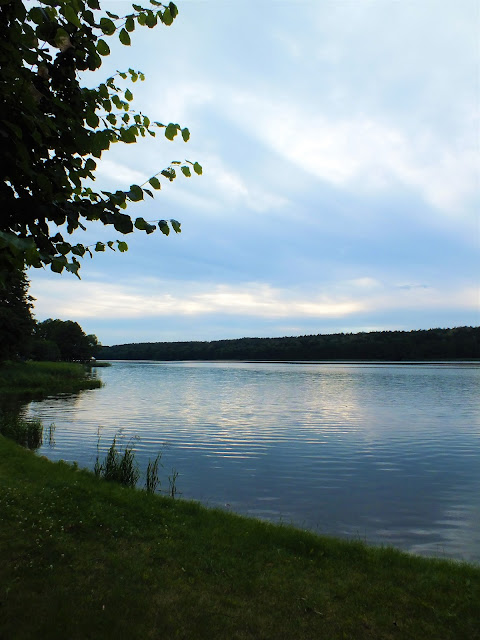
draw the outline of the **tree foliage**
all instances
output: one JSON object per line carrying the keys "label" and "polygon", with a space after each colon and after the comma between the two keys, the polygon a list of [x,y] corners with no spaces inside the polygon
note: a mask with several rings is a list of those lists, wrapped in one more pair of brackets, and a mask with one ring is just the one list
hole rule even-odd
{"label": "tree foliage", "polygon": [[458,327],[450,329],[436,329],[412,331],[391,331],[320,335],[310,335],[295,337],[269,338],[246,338],[205,342],[166,342],[127,344],[102,348],[99,355],[106,359],[163,360],[273,360],[279,361],[292,360],[306,361],[319,360],[403,360],[480,359],[480,327]]}
{"label": "tree foliage", "polygon": [[34,320],[31,312],[33,298],[28,295],[29,282],[23,270],[14,269],[6,275],[5,287],[0,289],[0,362],[29,356],[30,339],[34,325]]}
{"label": "tree foliage", "polygon": [[49,265],[53,272],[66,270],[78,275],[81,257],[108,248],[122,252],[128,248],[124,240],[98,242],[91,247],[67,241],[64,236],[85,228],[93,220],[111,226],[120,234],[127,234],[138,228],[150,235],[157,227],[167,236],[171,229],[180,233],[180,223],[175,220],[148,222],[141,217],[134,219],[124,211],[129,204],[153,196],[153,190],[161,189],[161,180],[173,181],[179,171],[186,176],[203,173],[198,162],[175,161],[141,185],[133,184],[128,190],[96,191],[92,188],[97,162],[113,143],[133,144],[141,137],[155,137],[161,130],[169,141],[179,135],[186,143],[190,136],[189,129],[174,123],[163,124],[133,110],[131,84],[145,79],[142,73],[131,68],[117,73],[92,89],[81,85],[81,77],[100,68],[104,57],[110,54],[109,38],[117,38],[125,46],[130,46],[132,33],[137,27],[150,29],[159,24],[170,26],[178,13],[177,6],[150,0],[148,8],[133,3],[131,12],[123,17],[101,9],[98,0],[37,0],[33,3],[20,0],[0,0],[0,143],[2,151],[0,161],[1,178],[0,183],[0,281],[12,267]]}
{"label": "tree foliage", "polygon": [[33,354],[35,359],[46,360],[79,361],[87,361],[97,353],[99,346],[96,335],[86,335],[80,325],[76,322],[70,320],[64,321],[57,319],[49,319],[37,324],[35,328]]}

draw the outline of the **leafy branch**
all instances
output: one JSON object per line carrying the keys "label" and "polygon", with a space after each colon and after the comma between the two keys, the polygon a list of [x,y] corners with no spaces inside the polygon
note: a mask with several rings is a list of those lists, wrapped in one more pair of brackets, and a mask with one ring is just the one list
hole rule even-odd
{"label": "leafy branch", "polygon": [[[88,223],[98,221],[110,226],[123,235],[138,229],[149,234],[158,228],[166,236],[173,230],[180,233],[180,223],[175,220],[158,220],[153,224],[137,217],[134,221],[125,211],[129,204],[154,196],[152,190],[161,190],[161,178],[173,181],[179,172],[186,177],[203,174],[201,164],[191,161],[174,161],[140,185],[134,184],[127,190],[97,191],[92,188],[98,161],[113,143],[135,144],[140,138],[155,137],[160,129],[169,142],[180,136],[185,143],[190,139],[189,129],[176,123],[164,124],[132,109],[133,97],[131,87],[121,88],[117,80],[145,81],[144,73],[131,68],[118,72],[93,89],[80,86],[80,73],[100,69],[104,57],[110,54],[108,38],[116,36],[124,46],[131,46],[131,35],[137,27],[170,26],[179,13],[176,5],[150,0],[148,7],[132,4],[133,12],[121,17],[109,11],[102,12],[98,0],[39,0],[29,9],[22,0],[0,0],[0,138],[3,152],[1,158],[0,204],[3,214],[0,223],[0,282],[3,273],[13,268],[49,266],[55,272],[70,271],[78,276],[79,258],[92,253],[91,247],[67,242],[63,234],[87,229]],[[95,251],[104,251],[106,247],[122,252],[128,249],[126,242],[117,240],[91,245]]]}

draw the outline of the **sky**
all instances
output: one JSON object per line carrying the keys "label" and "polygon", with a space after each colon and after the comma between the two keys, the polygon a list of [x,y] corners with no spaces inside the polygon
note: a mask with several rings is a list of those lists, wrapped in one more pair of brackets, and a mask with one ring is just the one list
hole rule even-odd
{"label": "sky", "polygon": [[[199,161],[204,175],[164,182],[153,200],[130,204],[127,213],[150,221],[173,218],[182,223],[182,234],[119,234],[111,227],[93,226],[73,238],[85,244],[118,239],[127,241],[130,251],[98,253],[82,261],[81,282],[73,275],[33,269],[29,271],[37,321],[52,318],[75,320],[104,344],[285,336],[346,332],[429,329],[480,324],[480,3],[476,0],[244,0],[178,0],[179,15],[171,27],[136,28],[129,48],[109,41],[112,52],[98,72],[85,77],[85,84],[95,86],[117,70],[132,68],[145,72],[146,81],[132,85],[134,108],[155,120],[189,126],[190,142],[158,136],[132,145],[115,144],[98,165],[95,188],[113,190],[140,184],[175,160]],[[124,15],[131,11],[129,2],[102,2],[102,8]]]}

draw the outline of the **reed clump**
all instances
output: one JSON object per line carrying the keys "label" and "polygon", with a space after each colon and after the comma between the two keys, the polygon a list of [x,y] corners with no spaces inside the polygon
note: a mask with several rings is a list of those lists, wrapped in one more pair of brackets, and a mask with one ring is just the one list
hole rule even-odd
{"label": "reed clump", "polygon": [[[140,476],[139,466],[136,460],[135,452],[130,442],[122,448],[117,442],[120,436],[116,434],[103,460],[100,459],[100,435],[98,436],[96,460],[94,466],[94,472],[95,476],[108,481],[116,482],[124,486],[131,487],[137,486]],[[160,492],[161,482],[159,476],[159,466],[163,466],[161,463],[162,453],[160,452],[153,460],[149,459],[146,470],[144,487],[147,493],[153,493]],[[168,476],[169,488],[166,492],[170,497],[174,498],[178,491],[176,484],[179,473],[174,469],[172,469],[172,475]]]}
{"label": "reed clump", "polygon": [[149,459],[147,467],[145,484],[145,488],[148,493],[155,493],[160,486],[160,482],[158,473],[158,469],[162,455],[160,452],[153,461]]}
{"label": "reed clump", "polygon": [[[42,421],[34,418],[26,419],[16,415],[6,414],[8,415],[0,415],[0,435],[13,440],[17,443],[29,449],[36,450],[43,444],[43,433],[44,429]],[[51,435],[53,432],[54,426],[52,425],[48,428]]]}
{"label": "reed clump", "polygon": [[127,444],[122,451],[117,448],[117,436],[115,436],[103,461],[101,461],[98,453],[95,461],[94,470],[95,475],[109,481],[117,482],[125,486],[131,487],[135,487],[139,479],[140,474],[135,458],[135,453],[132,447]]}

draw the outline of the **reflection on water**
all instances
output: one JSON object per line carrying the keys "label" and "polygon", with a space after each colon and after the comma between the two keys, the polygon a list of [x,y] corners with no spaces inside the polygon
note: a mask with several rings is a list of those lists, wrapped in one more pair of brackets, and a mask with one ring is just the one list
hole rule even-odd
{"label": "reflection on water", "polygon": [[107,446],[120,429],[127,440],[137,435],[141,438],[134,444],[142,469],[162,449],[165,468],[179,470],[177,485],[183,496],[255,516],[288,522],[324,533],[358,537],[373,543],[391,544],[421,554],[445,556],[480,562],[480,402],[479,397],[480,365],[437,365],[311,364],[278,363],[116,362],[112,367],[99,370],[106,387],[70,397],[57,398],[31,403],[27,412],[56,425],[55,447],[46,443],[40,452],[54,459],[77,460],[81,466],[93,467],[97,451],[97,433],[100,426],[102,442]]}

